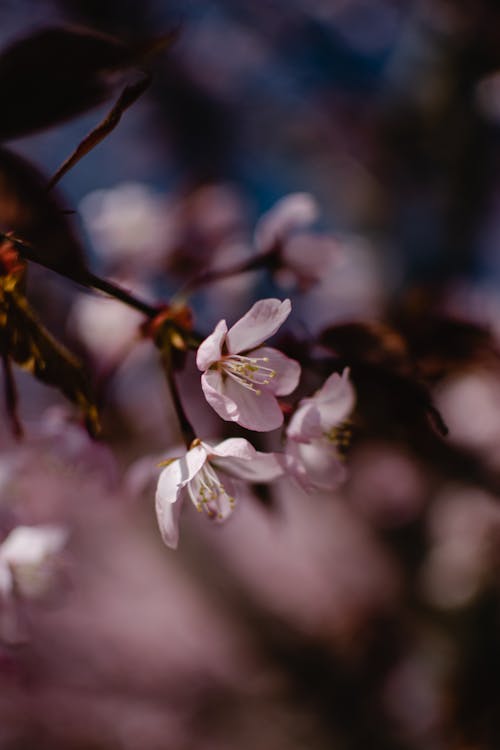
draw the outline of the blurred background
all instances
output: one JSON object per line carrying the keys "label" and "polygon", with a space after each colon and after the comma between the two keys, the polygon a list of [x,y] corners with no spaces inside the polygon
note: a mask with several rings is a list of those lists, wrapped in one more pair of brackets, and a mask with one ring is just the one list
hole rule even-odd
{"label": "blurred background", "polygon": [[[293,310],[280,344],[305,367],[296,399],[313,393],[331,372],[350,365],[357,396],[347,463],[350,478],[337,492],[306,494],[286,477],[269,487],[254,487],[225,526],[213,526],[185,507],[178,551],[164,548],[156,524],[153,499],[159,461],[177,454],[182,443],[156,352],[137,332],[144,316],[34,265],[29,267],[28,296],[44,323],[84,360],[92,376],[102,410],[103,441],[90,440],[56,392],[16,369],[25,440],[15,441],[4,418],[0,430],[0,542],[17,526],[58,526],[66,535],[51,560],[20,562],[14,595],[0,600],[0,749],[245,750],[493,750],[500,747],[500,389],[498,347],[500,321],[500,11],[493,0],[212,0],[31,0],[0,0],[0,98],[5,121],[12,105],[1,56],[9,46],[52,25],[71,25],[103,32],[132,45],[176,27],[180,34],[171,48],[148,59],[153,85],[123,116],[117,128],[61,180],[52,200],[68,221],[57,235],[39,219],[44,210],[16,187],[24,231],[38,243],[86,256],[92,269],[152,302],[168,299],[197,273],[244,263],[263,250],[261,230],[279,200],[292,193],[311,216],[284,235],[280,263],[201,287],[191,297],[197,331],[206,336],[221,317],[233,323],[255,300],[267,296],[292,297]],[[4,135],[0,163],[0,216],[4,225],[15,178],[24,184],[20,164],[32,163],[46,181],[104,115],[134,72],[118,72],[115,95],[67,121]],[[191,354],[178,381],[186,409],[200,434],[220,438],[235,434],[205,405]],[[260,450],[280,448],[280,435],[247,435]]]}

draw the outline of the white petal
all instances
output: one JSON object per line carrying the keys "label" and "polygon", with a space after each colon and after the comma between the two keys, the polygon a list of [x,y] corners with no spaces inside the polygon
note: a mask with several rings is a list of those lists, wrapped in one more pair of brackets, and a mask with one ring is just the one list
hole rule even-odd
{"label": "white petal", "polygon": [[323,433],[321,422],[319,409],[313,399],[303,399],[294,413],[291,418],[287,428],[287,436],[295,441],[304,442],[308,442],[312,439],[321,437]]}
{"label": "white petal", "polygon": [[181,490],[182,494],[178,496],[176,502],[168,502],[157,493],[156,500],[156,511],[159,528],[164,542],[169,547],[176,549],[179,537],[179,520],[184,498],[185,490]]}
{"label": "white petal", "polygon": [[237,404],[223,392],[224,386],[223,378],[221,372],[217,370],[207,370],[201,377],[202,390],[208,403],[221,418],[227,421],[237,421],[238,409]]}
{"label": "white petal", "polygon": [[230,475],[247,481],[256,483],[273,481],[284,473],[283,466],[274,453],[266,453],[255,451],[252,460],[242,460],[238,458],[217,459],[217,466]]}
{"label": "white petal", "polygon": [[219,371],[209,370],[202,375],[202,388],[207,401],[222,419],[235,422],[248,429],[259,431],[269,431],[280,427],[283,421],[283,416],[275,396],[263,387],[259,395],[229,378],[224,379]]}
{"label": "white petal", "polygon": [[270,431],[279,428],[283,422],[283,416],[275,396],[263,387],[259,394],[245,388],[236,382],[228,378],[223,385],[224,395],[235,404],[235,411],[232,420],[244,427],[251,430],[262,432]]}
{"label": "white petal", "polygon": [[182,458],[174,460],[163,469],[159,477],[156,493],[157,502],[162,503],[176,503],[180,490],[198,473],[207,459],[207,452],[201,444],[191,449]]}
{"label": "white petal", "polygon": [[257,453],[254,447],[250,442],[243,438],[230,438],[223,441],[217,445],[209,448],[209,456],[215,456],[223,458],[237,458],[248,461],[254,459]]}
{"label": "white petal", "polygon": [[356,398],[354,389],[349,379],[349,369],[345,368],[341,377],[338,373],[333,373],[325,382],[321,389],[315,394],[313,398],[318,408],[323,428],[326,431],[345,420],[351,413],[354,407]]}
{"label": "white petal", "polygon": [[1,545],[1,552],[4,560],[11,566],[24,565],[40,565],[47,557],[60,551],[66,542],[68,535],[67,529],[53,525],[42,525],[40,526],[19,526],[13,529]]}
{"label": "white petal", "polygon": [[0,605],[1,603],[1,597],[6,597],[12,592],[13,584],[12,573],[8,564],[0,555]]}
{"label": "white petal", "polygon": [[300,364],[296,361],[288,357],[278,350],[270,347],[259,347],[251,352],[251,358],[266,358],[268,361],[262,363],[263,366],[272,370],[276,373],[267,386],[275,395],[280,396],[288,395],[294,391],[297,386],[300,379],[301,369]]}
{"label": "white petal", "polygon": [[291,303],[289,299],[282,301],[272,298],[257,301],[244,316],[231,327],[226,337],[226,342],[229,353],[235,354],[253,349],[270,337],[277,331],[290,314],[291,310]]}
{"label": "white petal", "polygon": [[255,243],[257,248],[263,252],[270,249],[277,242],[284,238],[290,231],[310,224],[316,220],[319,214],[318,206],[313,196],[307,193],[295,193],[284,197],[280,200],[266,213],[262,217],[256,226],[255,235]]}
{"label": "white petal", "polygon": [[321,489],[334,489],[346,479],[346,469],[336,453],[334,448],[325,441],[319,440],[307,444],[301,443],[297,443],[299,456],[305,467],[309,479],[314,486]]}
{"label": "white petal", "polygon": [[227,332],[227,325],[225,320],[221,320],[217,325],[213,332],[201,343],[197,351],[196,363],[199,370],[204,371],[208,369],[210,365],[216,362],[221,358],[222,348]]}

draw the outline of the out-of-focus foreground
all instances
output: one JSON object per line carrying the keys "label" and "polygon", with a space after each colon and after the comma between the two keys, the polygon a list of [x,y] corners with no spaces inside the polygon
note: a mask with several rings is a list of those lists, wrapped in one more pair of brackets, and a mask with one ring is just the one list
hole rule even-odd
{"label": "out-of-focus foreground", "polygon": [[[88,750],[496,750],[500,742],[500,12],[493,0],[267,0],[36,0],[3,1],[0,5],[0,339],[4,389],[0,441],[0,750]],[[190,335],[199,343],[222,318],[231,325],[261,298],[292,299],[292,313],[276,337],[280,350],[302,364],[300,387],[280,401],[288,427],[301,399],[311,397],[332,373],[349,371],[357,398],[351,415],[328,434],[336,449],[338,489],[305,491],[286,470],[275,483],[245,487],[227,524],[213,524],[185,503],[178,551],[164,547],[156,522],[153,502],[161,463],[184,452],[177,410],[154,347],[156,303],[169,302],[169,345],[181,402],[198,435],[218,441],[244,434],[260,452],[285,450],[282,431],[244,433],[218,417],[204,399]],[[94,291],[88,268],[146,303],[131,306]],[[91,137],[93,147],[47,190],[50,177],[102,119],[105,131]],[[31,311],[79,360],[74,360],[31,318]]]}

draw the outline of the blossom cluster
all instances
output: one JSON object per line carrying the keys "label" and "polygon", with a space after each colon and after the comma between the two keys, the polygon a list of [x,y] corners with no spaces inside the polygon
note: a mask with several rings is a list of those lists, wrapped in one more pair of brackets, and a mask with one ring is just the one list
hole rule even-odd
{"label": "blossom cluster", "polygon": [[[300,401],[287,426],[285,449],[282,453],[260,453],[246,438],[229,438],[217,444],[208,440],[194,439],[184,456],[166,461],[158,482],[156,494],[156,508],[159,525],[163,539],[168,546],[175,548],[178,544],[180,511],[185,498],[190,498],[196,509],[216,521],[224,521],[233,510],[242,481],[263,483],[274,480],[286,473],[292,476],[306,489],[329,489],[338,485],[346,476],[341,453],[346,422],[354,406],[355,397],[347,368],[341,375],[333,373],[313,396]],[[263,345],[266,340],[275,334],[291,313],[291,301],[270,298],[257,301],[246,314],[229,329],[225,320],[221,320],[210,335],[201,343],[197,351],[196,364],[201,373],[201,386],[207,402],[222,419],[253,431],[264,432],[276,430],[283,425],[284,416],[277,397],[289,396],[298,386],[301,373],[300,364],[277,349]]]}

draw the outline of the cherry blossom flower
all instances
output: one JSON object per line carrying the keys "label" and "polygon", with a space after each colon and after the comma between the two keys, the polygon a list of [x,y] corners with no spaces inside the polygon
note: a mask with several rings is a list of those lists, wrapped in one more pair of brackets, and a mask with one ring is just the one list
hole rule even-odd
{"label": "cherry blossom flower", "polygon": [[346,439],[345,423],[353,409],[355,401],[355,393],[349,378],[349,369],[345,368],[341,376],[337,373],[332,374],[312,397],[303,399],[291,419],[287,429],[287,444],[286,451],[290,458],[289,467],[299,482],[308,488],[331,489],[337,486],[345,479],[346,471],[340,451]]}
{"label": "cherry blossom flower", "polygon": [[313,196],[307,193],[292,193],[279,200],[272,208],[261,217],[255,229],[254,242],[258,251],[262,253],[272,253],[278,260],[276,271],[279,283],[284,286],[297,285],[304,291],[331,273],[333,267],[337,265],[342,256],[340,243],[329,235],[304,230],[319,218],[319,207]]}
{"label": "cherry blossom flower", "polygon": [[67,538],[67,532],[64,528],[54,525],[42,525],[38,526],[18,526],[12,530],[0,546],[0,593],[7,597],[16,588],[25,596],[35,596],[46,588],[50,571],[44,567],[49,559],[60,551],[66,542]]}
{"label": "cherry blossom flower", "polygon": [[275,333],[286,319],[291,311],[290,299],[282,301],[273,298],[259,301],[237,322],[228,330],[225,319],[220,321],[212,334],[203,341],[197,352],[197,366],[203,373],[201,380],[204,394],[208,402],[220,417],[255,431],[268,431],[281,427],[283,416],[276,397],[290,394],[297,386],[300,376],[300,365],[274,348],[260,346],[264,341]]}
{"label": "cherry blossom flower", "polygon": [[196,439],[185,456],[168,461],[159,477],[156,494],[156,509],[159,526],[164,541],[169,547],[176,548],[178,543],[180,510],[184,501],[188,496],[199,512],[205,511],[210,519],[222,522],[229,516],[235,506],[238,483],[234,481],[239,479],[256,482],[265,482],[273,480],[284,473],[274,454],[260,453],[244,438],[230,438],[214,446]]}

